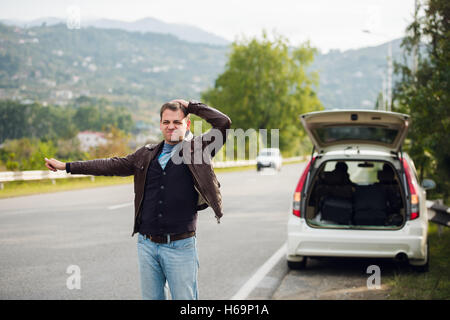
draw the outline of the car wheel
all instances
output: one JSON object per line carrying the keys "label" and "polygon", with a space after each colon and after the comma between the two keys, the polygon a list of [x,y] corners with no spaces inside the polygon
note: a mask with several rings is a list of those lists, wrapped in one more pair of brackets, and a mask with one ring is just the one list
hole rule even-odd
{"label": "car wheel", "polygon": [[287,261],[288,267],[293,270],[301,270],[306,268],[307,261],[307,257],[305,256],[302,261],[298,262],[294,261]]}
{"label": "car wheel", "polygon": [[429,250],[429,244],[427,240],[426,249],[426,256],[424,265],[410,264],[412,268],[414,271],[422,273],[430,271],[429,270],[429,263],[430,259]]}

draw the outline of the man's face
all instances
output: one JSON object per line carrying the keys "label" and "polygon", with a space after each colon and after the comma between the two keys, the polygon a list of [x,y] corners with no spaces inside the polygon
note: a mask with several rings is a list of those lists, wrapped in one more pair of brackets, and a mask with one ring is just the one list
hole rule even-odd
{"label": "man's face", "polygon": [[163,113],[160,123],[160,129],[163,135],[166,142],[170,144],[175,144],[183,140],[186,132],[190,127],[190,121],[185,117],[183,112],[180,110],[173,111],[167,108]]}

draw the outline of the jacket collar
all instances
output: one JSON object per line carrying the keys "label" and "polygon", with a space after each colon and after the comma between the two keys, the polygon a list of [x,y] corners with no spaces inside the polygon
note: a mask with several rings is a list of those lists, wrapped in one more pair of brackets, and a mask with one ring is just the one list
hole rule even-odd
{"label": "jacket collar", "polygon": [[[164,144],[164,140],[156,144],[148,144],[144,146],[150,150],[155,150],[153,149],[158,148]],[[183,141],[188,141],[192,140],[194,136],[193,135],[190,130],[188,130],[185,135],[185,139],[184,137]]]}

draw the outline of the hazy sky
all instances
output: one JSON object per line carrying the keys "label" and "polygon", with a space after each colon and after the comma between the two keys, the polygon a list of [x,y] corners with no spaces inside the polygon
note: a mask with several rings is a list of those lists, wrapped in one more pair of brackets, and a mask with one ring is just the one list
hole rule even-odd
{"label": "hazy sky", "polygon": [[[146,17],[153,17],[167,22],[188,24],[196,26],[232,41],[241,36],[259,36],[264,28],[269,32],[275,31],[288,38],[293,46],[309,39],[313,45],[325,52],[334,47],[342,50],[375,45],[403,36],[405,27],[411,22],[414,8],[414,0],[225,0],[108,0],[0,0],[0,19],[10,19],[29,20],[44,17],[54,17],[67,18],[70,6],[78,7],[81,15],[81,22],[94,18],[108,18],[126,21],[131,21]],[[370,29],[374,34],[363,33],[362,29]]]}

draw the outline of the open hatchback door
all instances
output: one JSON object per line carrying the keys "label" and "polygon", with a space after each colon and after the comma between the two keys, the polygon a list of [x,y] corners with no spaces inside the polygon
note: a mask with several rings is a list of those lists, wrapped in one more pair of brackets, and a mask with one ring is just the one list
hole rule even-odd
{"label": "open hatchback door", "polygon": [[370,110],[331,110],[329,111],[311,112],[300,116],[303,125],[313,144],[318,152],[325,152],[329,149],[333,149],[340,146],[378,146],[389,151],[398,153],[405,139],[410,122],[409,115],[391,112]]}

